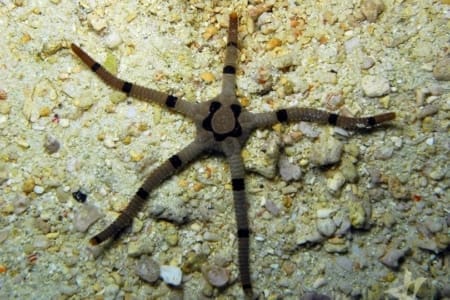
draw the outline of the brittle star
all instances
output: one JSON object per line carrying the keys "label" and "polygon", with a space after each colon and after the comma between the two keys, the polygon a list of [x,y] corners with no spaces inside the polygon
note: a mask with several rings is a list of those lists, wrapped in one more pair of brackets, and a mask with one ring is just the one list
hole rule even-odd
{"label": "brittle star", "polygon": [[236,73],[238,53],[238,15],[234,12],[229,15],[228,37],[223,70],[222,89],[219,95],[203,103],[194,103],[183,100],[172,95],[125,81],[113,75],[75,44],[70,45],[72,49],[79,58],[109,86],[139,100],[155,103],[173,110],[192,119],[196,125],[197,135],[193,142],[177,153],[172,156],[150,174],[126,207],[112,224],[89,240],[91,244],[96,245],[114,237],[132,224],[133,219],[143,207],[149,197],[149,193],[156,188],[165,180],[184,167],[204,152],[219,152],[225,156],[230,166],[235,215],[237,227],[239,273],[243,291],[248,298],[253,298],[253,293],[249,265],[249,238],[250,234],[244,176],[245,172],[241,152],[251,132],[255,129],[269,127],[277,123],[296,122],[303,121],[330,124],[347,129],[373,128],[381,123],[395,119],[395,113],[391,112],[365,117],[358,118],[343,116],[325,111],[311,108],[293,107],[277,110],[272,112],[252,113],[246,110],[239,102],[236,95]]}

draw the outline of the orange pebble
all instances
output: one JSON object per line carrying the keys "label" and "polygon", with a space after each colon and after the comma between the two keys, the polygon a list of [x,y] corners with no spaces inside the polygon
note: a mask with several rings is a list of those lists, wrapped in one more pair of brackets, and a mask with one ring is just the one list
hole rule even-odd
{"label": "orange pebble", "polygon": [[0,265],[0,273],[5,273],[7,271],[7,267],[5,265],[1,264]]}

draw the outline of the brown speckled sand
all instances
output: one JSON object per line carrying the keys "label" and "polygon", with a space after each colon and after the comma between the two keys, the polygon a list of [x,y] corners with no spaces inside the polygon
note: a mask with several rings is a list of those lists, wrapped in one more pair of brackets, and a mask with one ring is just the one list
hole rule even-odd
{"label": "brown speckled sand", "polygon": [[[254,288],[262,299],[295,299],[312,291],[337,299],[378,299],[389,296],[404,299],[409,284],[417,286],[416,296],[426,300],[449,291],[450,202],[449,197],[450,106],[449,57],[450,6],[448,1],[405,1],[395,0],[333,1],[231,1],[62,1],[0,0],[0,227],[0,299],[199,299],[204,298],[235,299],[243,296],[238,276],[234,213],[228,167],[220,157],[206,158],[196,162],[157,189],[131,229],[116,242],[102,248],[90,248],[87,240],[117,217],[148,173],[194,138],[194,128],[188,120],[159,107],[134,100],[108,88],[71,53],[69,45],[74,42],[123,79],[172,93],[191,101],[204,101],[219,93],[229,13],[234,9],[240,15],[240,57],[238,75],[238,97],[246,108],[257,113],[294,105],[326,109],[357,116],[395,110],[397,118],[391,125],[370,132],[354,133],[328,126],[292,124],[254,132],[243,154],[248,172],[246,177],[251,225],[251,269]],[[182,270],[183,282],[175,289],[161,279],[151,284],[141,279],[145,266],[136,267],[146,256],[153,266],[175,266],[162,268],[164,280]],[[71,194],[77,191],[87,196],[86,201],[77,201]],[[222,282],[228,280],[223,288],[212,287],[211,282]],[[150,217],[160,214],[172,222]],[[321,162],[338,161],[325,168]]]}

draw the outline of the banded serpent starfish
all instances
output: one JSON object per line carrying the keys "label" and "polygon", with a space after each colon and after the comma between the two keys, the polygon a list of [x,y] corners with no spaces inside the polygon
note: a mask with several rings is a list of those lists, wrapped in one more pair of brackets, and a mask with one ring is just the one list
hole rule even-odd
{"label": "banded serpent starfish", "polygon": [[254,297],[250,275],[249,260],[249,235],[250,235],[244,177],[245,173],[241,152],[251,132],[257,128],[264,128],[280,123],[304,121],[329,124],[347,129],[373,128],[381,123],[395,119],[395,112],[389,112],[367,117],[348,117],[325,111],[311,108],[293,107],[281,109],[272,112],[252,113],[246,110],[239,102],[236,95],[236,73],[238,54],[238,14],[234,12],[229,15],[229,25],[221,91],[219,95],[205,102],[199,103],[194,103],[179,99],[175,96],[128,82],[113,75],[75,44],[71,44],[72,51],[105,83],[111,87],[139,100],[155,103],[173,110],[184,115],[193,120],[196,126],[197,134],[195,139],[183,149],[169,158],[149,175],[128,204],[115,221],[102,231],[89,240],[92,245],[96,245],[116,236],[132,224],[133,220],[149,198],[149,193],[156,188],[165,180],[194,160],[201,154],[205,152],[218,152],[225,156],[230,166],[238,244],[238,262],[241,284],[247,299]]}

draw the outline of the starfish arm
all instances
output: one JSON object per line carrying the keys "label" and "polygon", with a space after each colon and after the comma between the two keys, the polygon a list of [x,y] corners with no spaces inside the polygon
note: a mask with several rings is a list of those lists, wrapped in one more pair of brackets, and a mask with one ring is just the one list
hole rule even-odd
{"label": "starfish arm", "polygon": [[245,190],[244,174],[245,174],[243,162],[239,151],[234,151],[237,152],[232,154],[227,158],[230,166],[234,203],[234,208],[236,217],[238,245],[238,254],[239,268],[242,286],[247,298],[252,298],[252,287],[250,278],[249,261],[249,232],[250,234],[247,212],[247,204]]}
{"label": "starfish arm", "polygon": [[227,45],[225,54],[225,58],[223,71],[222,90],[222,95],[231,95],[233,100],[235,98],[236,80],[237,59],[238,55],[238,46],[237,42],[238,34],[238,17],[236,13],[231,13],[229,19],[229,23]]}
{"label": "starfish arm", "polygon": [[260,113],[254,114],[254,126],[257,128],[270,126],[282,122],[297,122],[301,121],[312,122],[336,126],[347,129],[354,129],[371,128],[388,121],[395,119],[395,112],[389,112],[367,117],[348,117],[321,110],[308,108],[291,107],[293,108],[281,109],[274,112]]}
{"label": "starfish arm", "polygon": [[150,174],[135,194],[126,208],[117,218],[117,219],[101,232],[93,237],[90,241],[91,244],[95,245],[99,244],[108,239],[115,236],[131,225],[133,219],[143,207],[149,197],[149,193],[158,186],[166,179],[181,169],[187,164],[199,156],[204,150],[203,144],[200,143],[196,140],[176,154],[172,156]]}
{"label": "starfish arm", "polygon": [[162,92],[125,81],[117,77],[108,71],[100,64],[87,54],[86,52],[76,45],[72,43],[71,48],[74,53],[104,82],[109,86],[116,90],[122,91],[123,92],[130,96],[146,102],[156,103],[164,107],[167,107],[185,115],[191,117],[195,115],[196,109],[196,104],[179,99],[175,96]]}

